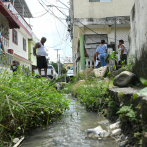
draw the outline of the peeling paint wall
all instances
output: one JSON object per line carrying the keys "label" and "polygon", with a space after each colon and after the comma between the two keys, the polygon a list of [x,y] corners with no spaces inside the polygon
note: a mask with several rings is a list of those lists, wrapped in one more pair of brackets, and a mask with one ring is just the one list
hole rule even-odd
{"label": "peeling paint wall", "polygon": [[142,77],[147,78],[147,18],[146,20],[147,15],[147,11],[146,7],[147,5],[147,1],[145,0],[136,0],[135,3],[135,4],[131,12],[131,29],[129,38],[130,44],[129,57],[132,55],[135,55],[136,57],[135,61],[135,65],[133,69],[133,72],[140,77]]}
{"label": "peeling paint wall", "polygon": [[110,2],[89,2],[89,0],[74,0],[74,18],[102,18],[110,16],[125,16],[130,14],[131,10],[135,0],[113,0]]}

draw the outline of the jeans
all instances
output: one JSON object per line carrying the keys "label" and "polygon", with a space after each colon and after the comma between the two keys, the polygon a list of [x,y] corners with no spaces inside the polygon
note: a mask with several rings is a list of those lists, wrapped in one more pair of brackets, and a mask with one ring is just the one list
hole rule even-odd
{"label": "jeans", "polygon": [[105,59],[107,55],[107,53],[102,53],[104,54],[100,54],[100,58],[101,66],[102,67],[106,66],[107,64],[105,61]]}

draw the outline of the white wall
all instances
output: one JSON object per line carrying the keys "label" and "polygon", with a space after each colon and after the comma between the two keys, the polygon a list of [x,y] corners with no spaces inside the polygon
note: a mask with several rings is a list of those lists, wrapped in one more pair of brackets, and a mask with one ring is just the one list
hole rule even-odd
{"label": "white wall", "polygon": [[135,55],[136,59],[135,60],[135,65],[133,69],[133,72],[139,76],[142,77],[147,78],[147,18],[146,20],[147,15],[147,11],[146,7],[147,5],[147,1],[145,0],[136,0],[135,3],[135,5],[132,10],[131,15],[131,23],[130,40],[130,46],[129,57],[131,57],[131,55]]}
{"label": "white wall", "polygon": [[[18,44],[17,46],[14,42],[13,44],[12,37],[12,29],[10,29],[9,32],[9,49],[13,49],[14,53],[15,53],[27,59],[28,59],[28,38],[19,30],[21,29],[14,29],[17,31],[18,39]],[[26,39],[26,51],[23,50],[23,38]]]}
{"label": "white wall", "polygon": [[110,2],[89,2],[89,0],[74,0],[74,18],[102,18],[110,16],[123,16],[130,15],[131,10],[133,6],[135,0],[113,0]]}

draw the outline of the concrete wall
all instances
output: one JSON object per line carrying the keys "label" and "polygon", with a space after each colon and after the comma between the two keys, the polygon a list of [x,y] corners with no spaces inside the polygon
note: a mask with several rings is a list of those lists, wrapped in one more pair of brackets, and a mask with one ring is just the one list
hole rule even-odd
{"label": "concrete wall", "polygon": [[[9,32],[9,49],[13,49],[14,50],[14,54],[15,53],[27,59],[28,59],[28,38],[18,29],[14,29],[17,31],[18,37],[18,44],[17,46],[14,42],[13,44],[12,37],[12,29],[10,29]],[[26,51],[23,50],[23,38],[26,39]]]}
{"label": "concrete wall", "polygon": [[31,64],[37,66],[37,62],[36,58],[33,54],[33,48],[35,45],[34,41],[32,40],[33,41],[28,41],[28,59],[34,63]]}
{"label": "concrete wall", "polygon": [[89,2],[89,0],[74,0],[74,7],[73,5],[74,11],[74,18],[102,18],[112,16],[123,16],[130,15],[131,10],[132,6],[133,8],[134,0],[113,0],[110,2]]}
{"label": "concrete wall", "polygon": [[147,21],[146,17],[147,15],[147,11],[146,7],[147,5],[147,1],[145,0],[136,0],[135,3],[135,4],[131,12],[131,26],[130,39],[130,43],[129,58],[131,55],[135,55],[136,57],[135,61],[135,65],[133,69],[133,72],[139,76],[142,77],[147,78]]}
{"label": "concrete wall", "polygon": [[73,63],[64,63],[63,67],[67,69],[65,70],[71,70],[66,67],[71,67],[69,68],[73,67]]}

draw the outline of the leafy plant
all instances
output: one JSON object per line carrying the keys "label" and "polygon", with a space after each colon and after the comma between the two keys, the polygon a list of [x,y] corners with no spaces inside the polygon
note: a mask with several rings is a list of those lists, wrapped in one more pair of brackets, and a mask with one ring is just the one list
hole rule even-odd
{"label": "leafy plant", "polygon": [[126,69],[128,71],[132,71],[132,67],[134,66],[134,59],[136,58],[135,55],[131,55],[130,59],[129,57],[129,62],[128,63],[125,67],[123,64],[121,68]]}
{"label": "leafy plant", "polygon": [[132,105],[128,106],[124,106],[121,108],[120,109],[117,113],[118,114],[119,114],[120,121],[121,119],[123,121],[124,118],[128,118],[131,123],[133,121],[138,122],[138,120],[136,116],[136,112],[132,109]]}
{"label": "leafy plant", "polygon": [[111,52],[113,53],[108,54],[106,58],[105,57],[105,61],[108,65],[109,61],[110,60],[118,61],[118,58],[115,51]]}

